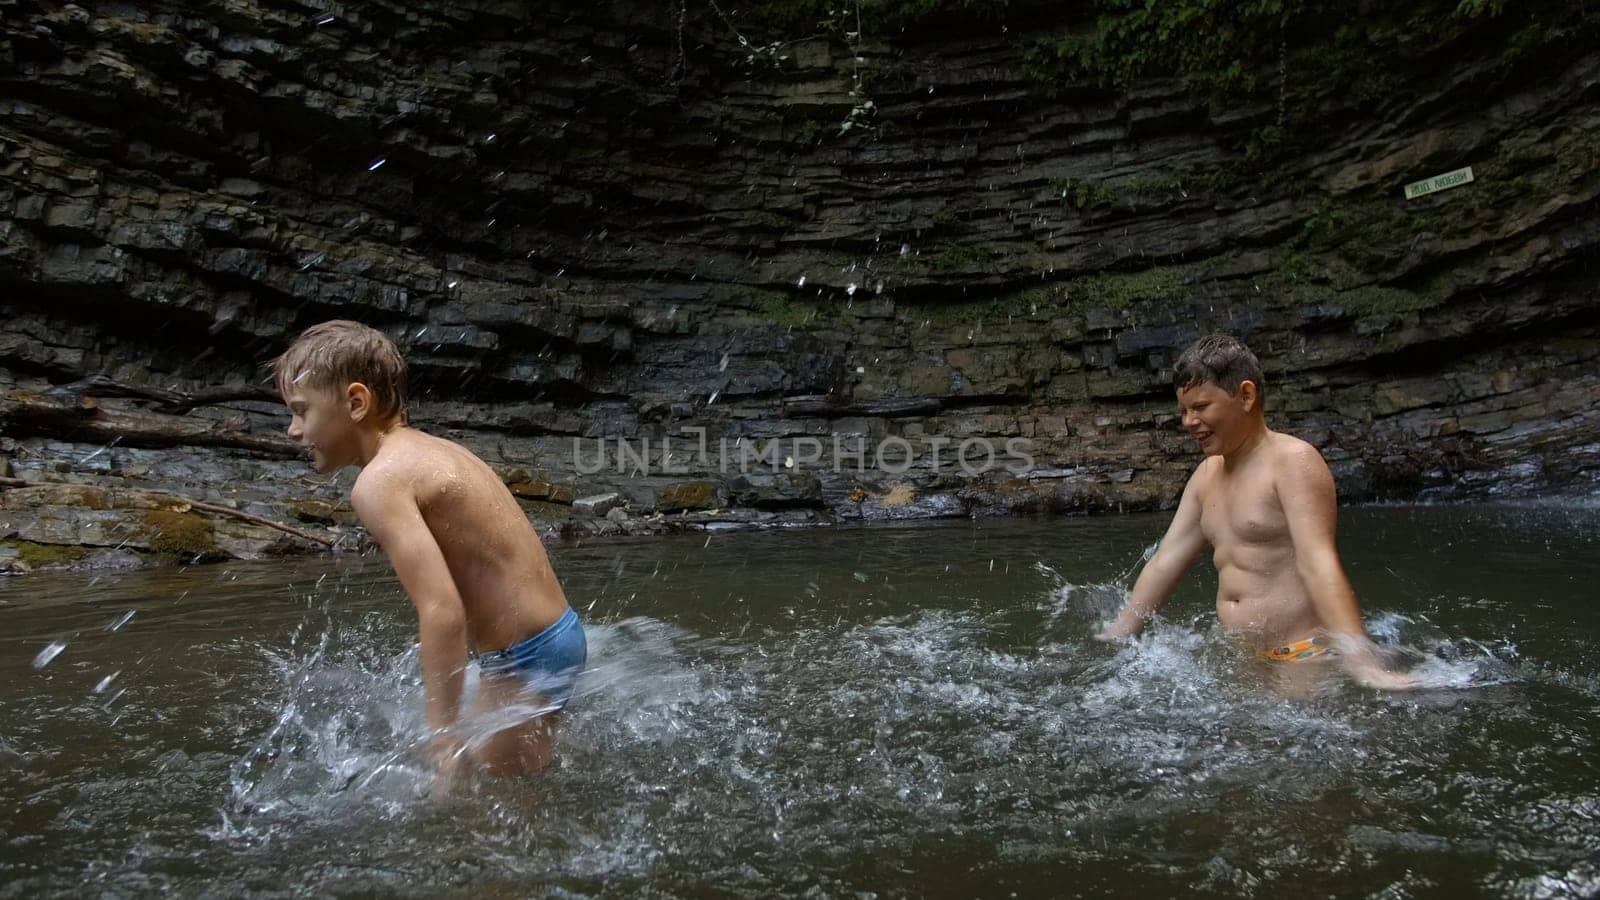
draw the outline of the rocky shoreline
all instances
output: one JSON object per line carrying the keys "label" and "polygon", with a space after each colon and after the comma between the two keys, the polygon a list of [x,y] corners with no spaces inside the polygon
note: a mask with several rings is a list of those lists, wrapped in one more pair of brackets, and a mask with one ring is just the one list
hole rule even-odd
{"label": "rocky shoreline", "polygon": [[[193,448],[159,451],[80,443],[0,439],[14,456],[0,464],[0,576],[41,571],[121,569],[330,553],[366,553],[374,549],[347,500],[352,473],[317,477],[303,460],[268,460]],[[1134,489],[1131,469],[1097,472],[1034,468],[1020,477],[977,479],[945,476],[942,489],[919,491],[929,478],[903,478],[873,492],[861,487],[835,507],[807,500],[805,490],[820,483],[814,475],[751,473],[727,481],[639,479],[606,485],[622,489],[578,496],[573,484],[552,483],[522,467],[494,464],[546,543],[669,534],[844,526],[903,521],[1029,515],[1115,514],[1170,508],[1178,495],[1151,496]],[[1520,500],[1551,487],[1540,466],[1515,462],[1496,473],[1475,472],[1457,482],[1409,497],[1422,501]],[[1580,478],[1562,480],[1562,492],[1600,496],[1600,481],[1593,474],[1600,445],[1574,448],[1569,464],[1587,467]],[[748,505],[720,506],[732,493]],[[1373,499],[1372,493],[1345,499]]]}
{"label": "rocky shoreline", "polygon": [[[372,550],[371,541],[357,522],[347,497],[352,473],[318,477],[304,461],[254,459],[191,448],[169,452],[55,441],[22,441],[8,444],[18,463],[6,460],[0,473],[0,574],[21,574],[37,570],[128,568]],[[814,527],[1033,512],[1037,497],[1007,505],[995,501],[1009,492],[981,483],[921,497],[903,481],[878,494],[861,489],[838,510],[807,499],[805,489],[818,484],[815,476],[750,472],[721,484],[708,480],[631,479],[613,489],[577,497],[573,485],[549,482],[519,466],[493,465],[546,542],[756,529]],[[1059,478],[1063,472],[1034,472],[1035,479]],[[717,507],[732,493],[745,503]]]}
{"label": "rocky shoreline", "polygon": [[[0,568],[248,558],[321,549],[321,543],[195,505],[214,504],[342,542],[359,542],[340,479],[316,479],[290,442],[261,366],[304,326],[332,317],[358,317],[392,333],[413,364],[413,420],[489,459],[550,537],[968,516],[1098,513],[1170,507],[1196,457],[1177,425],[1165,371],[1181,346],[1209,329],[1243,334],[1267,365],[1269,422],[1320,447],[1347,501],[1593,492],[1600,481],[1600,174],[1600,62],[1591,51],[1597,16],[1568,10],[1546,31],[1480,27],[1413,44],[1372,33],[1354,61],[1312,38],[1281,50],[1275,104],[1219,105],[1178,78],[1144,78],[1126,86],[1040,84],[1019,47],[1073,24],[1054,14],[919,34],[808,33],[753,54],[709,10],[621,4],[280,4],[212,0],[183,7],[22,3],[0,26],[0,469]],[[966,441],[1001,447],[1025,440],[1032,465],[965,475],[956,466]],[[911,464],[814,465],[805,448],[896,446]],[[573,443],[627,442],[640,452],[619,470],[589,471]],[[767,460],[747,472],[686,450],[694,434]],[[1470,164],[1474,181],[1409,200],[1403,185]],[[1267,160],[1255,151],[1296,113],[1296,152]]]}

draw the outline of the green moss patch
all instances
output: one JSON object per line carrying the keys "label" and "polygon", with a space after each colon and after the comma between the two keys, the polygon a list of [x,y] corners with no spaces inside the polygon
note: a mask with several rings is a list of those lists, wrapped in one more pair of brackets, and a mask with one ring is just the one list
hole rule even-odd
{"label": "green moss patch", "polygon": [[140,516],[142,527],[139,533],[153,552],[190,555],[215,552],[217,548],[215,536],[210,520],[198,513],[160,510],[146,510]]}
{"label": "green moss patch", "polygon": [[88,549],[77,545],[46,544],[23,540],[8,540],[0,543],[15,550],[19,560],[31,567],[39,567],[70,564],[81,560],[89,554]]}

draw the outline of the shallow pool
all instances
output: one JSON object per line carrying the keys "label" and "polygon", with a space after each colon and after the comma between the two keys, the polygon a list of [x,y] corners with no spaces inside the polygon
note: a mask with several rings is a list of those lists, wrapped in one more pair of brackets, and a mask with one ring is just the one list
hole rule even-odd
{"label": "shallow pool", "polygon": [[420,750],[424,736],[411,611],[382,559],[338,558],[122,574],[29,576],[0,582],[0,896],[108,894],[467,893],[491,895],[998,896],[1258,894],[1581,896],[1600,892],[1600,648],[1600,508],[1576,505],[1360,508],[1341,512],[1341,549],[1375,635],[1440,688],[1391,696],[1337,684],[1309,699],[1287,700],[1268,686],[1266,670],[1212,629],[1214,577],[1199,566],[1156,628],[1134,647],[1106,648],[1089,639],[1166,523],[1162,516],[987,522],[685,537],[552,548],[557,571],[589,625],[591,666],[563,728],[557,767],[537,779],[472,785],[450,800],[428,800]]}

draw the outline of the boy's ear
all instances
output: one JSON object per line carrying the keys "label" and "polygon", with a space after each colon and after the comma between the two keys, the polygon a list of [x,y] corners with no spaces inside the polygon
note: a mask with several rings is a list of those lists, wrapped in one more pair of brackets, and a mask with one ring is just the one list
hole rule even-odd
{"label": "boy's ear", "polygon": [[355,422],[362,421],[370,412],[373,405],[371,391],[367,386],[359,382],[352,382],[347,386],[345,399],[351,420]]}
{"label": "boy's ear", "polygon": [[1247,379],[1241,381],[1239,386],[1238,395],[1246,412],[1254,411],[1259,401],[1259,391],[1257,385],[1252,381]]}

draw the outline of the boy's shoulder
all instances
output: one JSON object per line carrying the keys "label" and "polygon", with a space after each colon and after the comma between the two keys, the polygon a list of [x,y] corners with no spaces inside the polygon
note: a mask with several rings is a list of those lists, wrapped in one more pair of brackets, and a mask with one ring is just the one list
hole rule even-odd
{"label": "boy's shoulder", "polygon": [[358,494],[385,493],[409,490],[430,460],[427,443],[436,439],[408,428],[402,439],[388,441],[369,462],[361,468],[352,487],[352,497]]}
{"label": "boy's shoulder", "polygon": [[429,496],[442,483],[456,483],[483,478],[499,481],[487,464],[469,449],[451,440],[408,427],[404,433],[387,442],[357,476],[352,492],[408,492],[417,497]]}
{"label": "boy's shoulder", "polygon": [[376,502],[391,502],[396,495],[409,492],[410,479],[396,466],[389,461],[375,459],[359,471],[350,491],[351,500],[359,515],[364,505]]}
{"label": "boy's shoulder", "polygon": [[1221,457],[1206,456],[1197,463],[1185,485],[1184,492],[1186,496],[1192,496],[1197,501],[1203,502],[1210,490],[1211,482],[1215,477],[1214,472],[1220,462]]}
{"label": "boy's shoulder", "polygon": [[1281,460],[1289,462],[1307,462],[1312,461],[1323,462],[1323,457],[1315,446],[1301,438],[1284,432],[1271,432],[1274,454]]}
{"label": "boy's shoulder", "polygon": [[1331,471],[1320,451],[1312,444],[1296,436],[1280,432],[1273,432],[1273,468],[1280,484],[1284,484],[1283,479],[1288,479],[1297,484],[1313,484],[1332,481]]}

